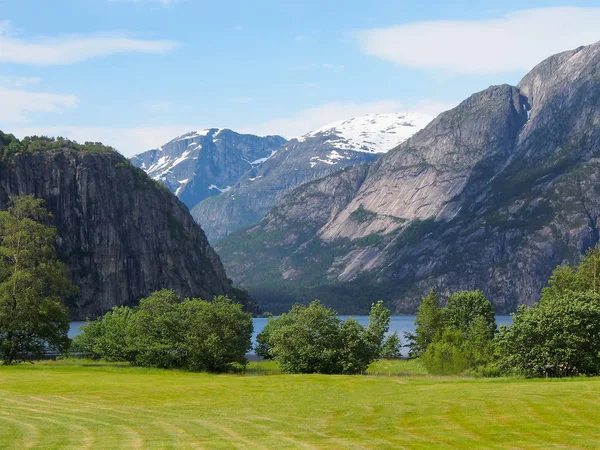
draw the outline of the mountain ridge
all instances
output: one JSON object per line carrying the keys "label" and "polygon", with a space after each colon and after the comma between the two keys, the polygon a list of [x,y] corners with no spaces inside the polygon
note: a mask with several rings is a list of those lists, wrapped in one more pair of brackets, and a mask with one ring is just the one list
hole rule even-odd
{"label": "mountain ridge", "polygon": [[[192,208],[191,212],[197,222],[201,224],[211,242],[215,242],[234,230],[259,222],[280,197],[299,185],[321,178],[342,168],[361,164],[373,160],[389,149],[390,142],[400,142],[416,132],[429,121],[429,116],[411,113],[395,113],[364,116],[332,123],[306,134],[298,139],[292,139],[261,165],[253,168],[242,177],[236,185],[226,192],[204,200]],[[365,129],[352,128],[353,121],[357,124],[369,122],[369,126]],[[343,132],[352,131],[346,137]]]}
{"label": "mountain ridge", "polygon": [[[419,133],[369,165],[365,178],[332,196],[327,193],[340,177],[349,177],[348,172],[339,172],[292,191],[257,225],[235,233],[216,244],[232,280],[250,289],[266,308],[277,312],[288,307],[276,299],[288,291],[288,301],[318,298],[345,312],[364,312],[376,296],[392,303],[396,312],[413,313],[422,295],[435,287],[443,297],[459,289],[482,289],[500,312],[513,311],[518,304],[533,304],[557,264],[577,261],[586,249],[598,243],[600,202],[600,43],[554,55],[534,67],[517,86],[498,85],[474,94],[453,109],[441,114]],[[304,206],[294,200],[304,198],[306,189],[324,193],[320,200]]]}

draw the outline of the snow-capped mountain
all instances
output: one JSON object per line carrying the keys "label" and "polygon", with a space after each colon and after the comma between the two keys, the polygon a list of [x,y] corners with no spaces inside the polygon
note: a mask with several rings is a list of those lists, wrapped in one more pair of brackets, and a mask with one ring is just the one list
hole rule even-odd
{"label": "snow-capped mountain", "polygon": [[327,136],[331,145],[337,149],[373,153],[384,153],[411,137],[417,131],[423,128],[431,121],[432,117],[416,113],[390,113],[386,114],[373,114],[334,122],[309,133],[298,139],[302,141],[318,135]]}
{"label": "snow-capped mountain", "polygon": [[214,242],[234,230],[259,222],[274,205],[281,196],[298,186],[323,177],[342,168],[369,162],[403,142],[425,126],[432,118],[413,113],[398,113],[396,114],[375,114],[332,123],[307,134],[297,139],[292,139],[262,164],[256,166],[242,177],[238,183],[226,192],[201,202],[192,209],[192,216],[200,223],[210,240]]}
{"label": "snow-capped mountain", "polygon": [[205,198],[225,192],[235,185],[243,174],[254,167],[261,165],[276,153],[286,140],[279,136],[270,136],[262,137],[246,134],[240,134],[228,129],[211,128],[200,131],[194,131],[178,137],[158,148],[144,152],[131,158],[132,164],[144,170],[154,179],[163,183],[173,192],[190,208]]}

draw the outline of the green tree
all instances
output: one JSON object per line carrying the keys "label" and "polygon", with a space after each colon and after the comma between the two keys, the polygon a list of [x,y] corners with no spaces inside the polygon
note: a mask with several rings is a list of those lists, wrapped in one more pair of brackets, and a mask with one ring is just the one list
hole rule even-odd
{"label": "green tree", "polygon": [[433,341],[436,335],[440,334],[443,330],[444,325],[443,322],[442,308],[440,306],[439,298],[435,290],[431,289],[427,296],[423,297],[415,318],[415,334],[404,333],[409,342],[409,357],[416,358],[423,354],[427,348]]}
{"label": "green tree", "polygon": [[487,327],[490,339],[494,335],[496,328],[495,315],[493,307],[490,301],[486,299],[481,291],[477,290],[473,291],[463,291],[452,294],[449,298],[446,306],[443,310],[443,319],[444,327],[454,328],[460,330],[467,334],[475,320],[479,318],[483,319]]}
{"label": "green tree", "polygon": [[256,354],[261,357],[266,359],[270,359],[273,357],[270,351],[272,346],[271,341],[271,336],[274,330],[278,327],[284,326],[292,323],[295,317],[289,314],[284,314],[279,317],[270,317],[267,323],[261,332],[258,334],[256,339],[257,343],[255,349]]}
{"label": "green tree", "polygon": [[579,292],[592,291],[600,294],[600,250],[597,246],[588,250],[581,262],[576,268],[566,265],[559,265],[553,272],[549,280],[548,286],[543,289],[541,299],[543,303],[547,298],[551,298],[564,293],[572,291]]}
{"label": "green tree", "polygon": [[73,350],[80,352],[87,358],[96,359],[103,359],[109,361],[127,361],[131,360],[131,351],[129,343],[128,327],[133,316],[133,310],[125,305],[120,307],[115,307],[102,317],[94,321],[87,321],[85,325],[81,328],[81,333],[74,338],[72,345]]}
{"label": "green tree", "polygon": [[467,349],[468,339],[464,332],[455,328],[445,328],[427,348],[422,357],[423,363],[429,373],[443,375],[458,374],[471,367],[469,353]]}
{"label": "green tree", "polygon": [[243,305],[223,296],[216,296],[211,303],[200,299],[187,299],[179,306],[179,318],[184,335],[177,347],[182,354],[183,366],[186,370],[199,371],[222,372],[232,368],[233,364],[246,365],[247,361],[245,355],[251,348],[251,338],[253,330],[252,315],[243,311]]}
{"label": "green tree", "polygon": [[503,326],[497,338],[500,359],[499,365],[506,372],[517,371],[529,376],[563,376],[579,374],[596,375],[600,373],[600,294],[593,291],[578,292],[569,291],[550,296],[547,292],[544,299],[533,307],[521,306],[513,317],[513,324],[509,327]]}
{"label": "green tree", "polygon": [[171,290],[164,289],[153,293],[147,298],[141,300],[132,317],[127,331],[130,350],[130,362],[137,365],[164,368],[182,367],[183,363],[182,356],[179,347],[183,334],[183,326],[178,309],[181,299]]}
{"label": "green tree", "polygon": [[286,324],[281,326],[274,326],[270,334],[269,342],[271,346],[269,352],[277,361],[284,372],[295,373],[342,373],[342,367],[340,354],[343,344],[340,329],[340,322],[335,311],[322,305],[319,301],[315,300],[308,305],[295,304],[290,311],[275,320],[282,320]]}
{"label": "green tree", "polygon": [[316,299],[308,306],[298,304],[294,305],[291,311],[269,322],[258,339],[260,352],[265,351],[278,362],[283,371],[294,373],[359,373],[365,371],[370,363],[378,358],[384,345],[384,339],[389,327],[390,314],[381,301],[373,304],[369,318],[369,326],[365,328],[352,318],[342,322],[338,319],[336,311],[325,307]]}
{"label": "green tree", "polygon": [[88,357],[113,361],[128,361],[135,365],[164,368],[181,368],[194,371],[204,371],[219,372],[230,369],[235,364],[246,364],[245,354],[251,347],[251,338],[253,327],[251,314],[244,312],[241,304],[226,297],[218,296],[211,302],[200,299],[186,299],[183,303],[173,291],[167,289],[155,292],[145,299],[141,300],[139,306],[135,308],[121,307],[115,308],[100,318],[85,325],[74,343],[76,350],[83,352]]}
{"label": "green tree", "polygon": [[379,358],[384,359],[399,359],[402,355],[401,349],[402,347],[402,343],[400,337],[396,331],[388,336],[385,340],[379,353]]}
{"label": "green tree", "polygon": [[66,266],[58,260],[54,247],[57,235],[55,228],[45,224],[51,221],[51,216],[43,205],[43,200],[29,196],[13,197],[7,211],[0,212],[0,348],[4,364],[10,364],[18,358],[25,358],[40,354],[47,350],[65,351],[69,342],[67,335],[69,324],[68,312],[60,301],[77,290],[70,282]]}

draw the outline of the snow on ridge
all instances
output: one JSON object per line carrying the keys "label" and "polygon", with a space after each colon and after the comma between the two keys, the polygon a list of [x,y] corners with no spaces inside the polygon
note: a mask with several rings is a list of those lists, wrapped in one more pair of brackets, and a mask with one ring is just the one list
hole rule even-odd
{"label": "snow on ridge", "polygon": [[230,190],[231,188],[231,186],[228,186],[224,188],[220,188],[217,186],[213,184],[211,184],[208,189],[215,189],[221,192],[226,192]]}
{"label": "snow on ridge", "polygon": [[250,162],[250,163],[252,166],[264,163],[274,155],[276,154],[279,149],[272,149],[270,155],[266,157],[260,158],[254,161]]}
{"label": "snow on ridge", "polygon": [[385,153],[411,137],[427,125],[434,118],[417,113],[388,113],[386,114],[373,114],[335,122],[324,126],[301,137],[298,141],[302,142],[311,137],[322,136],[328,137],[333,147],[342,150],[348,150],[372,153]]}

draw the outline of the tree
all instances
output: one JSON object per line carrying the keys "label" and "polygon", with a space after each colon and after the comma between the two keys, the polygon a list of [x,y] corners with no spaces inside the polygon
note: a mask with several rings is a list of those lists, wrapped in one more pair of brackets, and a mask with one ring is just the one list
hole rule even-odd
{"label": "tree", "polygon": [[548,286],[542,290],[541,303],[547,299],[569,292],[581,292],[590,291],[600,293],[600,250],[597,246],[588,250],[578,267],[574,268],[567,265],[559,265],[553,272],[549,280]]}
{"label": "tree", "polygon": [[243,305],[223,296],[216,296],[211,303],[200,299],[187,299],[179,306],[179,316],[182,328],[184,334],[177,348],[182,352],[183,368],[194,371],[222,372],[232,368],[233,364],[246,365],[247,361],[245,355],[251,348],[251,338],[253,330],[252,315],[243,311]]}
{"label": "tree", "polygon": [[133,310],[125,305],[120,307],[115,307],[100,318],[94,321],[88,321],[82,328],[80,334],[75,337],[72,344],[72,348],[76,351],[81,352],[85,357],[93,359],[104,359],[107,361],[129,361],[131,358],[131,350],[129,342],[128,327],[133,316]]}
{"label": "tree", "polygon": [[400,338],[397,332],[394,332],[387,337],[384,342],[379,353],[379,358],[384,359],[399,359],[402,355],[401,349],[402,347],[402,343]]}
{"label": "tree", "polygon": [[467,349],[468,338],[464,332],[456,328],[445,328],[427,348],[422,357],[423,363],[429,373],[433,374],[444,375],[457,374],[462,372],[471,367],[470,360],[470,356]]}
{"label": "tree", "polygon": [[294,316],[288,314],[284,314],[277,318],[273,317],[269,318],[267,323],[261,332],[258,334],[256,339],[257,343],[255,347],[255,351],[258,356],[267,359],[271,359],[272,357],[270,350],[272,346],[271,341],[271,336],[274,330],[278,327],[284,326],[292,323]]}
{"label": "tree", "polygon": [[514,317],[511,327],[503,326],[497,338],[500,357],[500,366],[506,371],[517,371],[529,376],[562,376],[579,374],[596,375],[600,373],[600,294],[591,291],[583,292],[571,292],[549,297],[532,307],[521,306]]}
{"label": "tree", "polygon": [[443,310],[443,319],[444,327],[454,328],[460,330],[465,333],[469,332],[470,328],[476,319],[480,318],[486,323],[490,339],[494,335],[496,328],[495,315],[493,307],[490,301],[486,299],[481,291],[477,290],[473,291],[463,291],[452,294],[449,298],[446,306]]}
{"label": "tree", "polygon": [[285,325],[275,326],[270,335],[269,343],[271,347],[269,352],[277,361],[284,372],[295,373],[342,373],[342,367],[340,354],[343,344],[340,329],[340,322],[335,311],[322,305],[319,301],[315,300],[308,305],[295,304],[290,311],[279,318]]}
{"label": "tree", "polygon": [[423,297],[415,318],[415,334],[405,333],[406,338],[409,340],[409,355],[412,359],[423,354],[434,339],[436,335],[442,332],[443,328],[443,320],[442,309],[439,303],[439,298],[435,290],[431,289],[427,296]]}
{"label": "tree", "polygon": [[378,359],[384,345],[384,339],[389,327],[390,314],[381,301],[373,304],[369,318],[369,326],[365,328],[352,318],[342,322],[337,318],[337,312],[322,305],[319,301],[315,300],[308,306],[297,304],[293,306],[291,311],[276,319],[270,320],[259,338],[259,346],[261,353],[265,351],[278,362],[283,371],[294,373],[359,373],[365,371],[371,362]]}
{"label": "tree", "polygon": [[130,361],[137,365],[164,368],[182,367],[183,363],[181,353],[178,347],[184,333],[178,308],[181,299],[171,290],[164,289],[153,293],[147,298],[141,300],[139,305],[135,310],[127,331],[129,346],[131,350]]}
{"label": "tree", "polygon": [[139,306],[133,309],[126,307],[115,308],[101,318],[86,324],[81,333],[75,340],[75,348],[89,357],[113,361],[125,360],[135,365],[164,368],[180,368],[193,371],[203,371],[220,372],[230,369],[235,364],[246,364],[245,354],[251,347],[251,338],[253,327],[251,314],[243,311],[243,306],[226,297],[220,296],[216,297],[210,302],[200,299],[186,299],[183,303],[173,291],[167,289],[155,292],[145,299],[141,300]]}
{"label": "tree", "polygon": [[10,364],[18,358],[26,358],[41,354],[48,350],[65,351],[69,342],[67,335],[69,324],[68,313],[61,300],[76,292],[76,288],[70,283],[67,269],[64,263],[58,260],[54,246],[57,235],[56,228],[45,225],[52,218],[43,205],[43,200],[29,196],[13,197],[7,211],[0,212],[0,348],[4,364]]}

